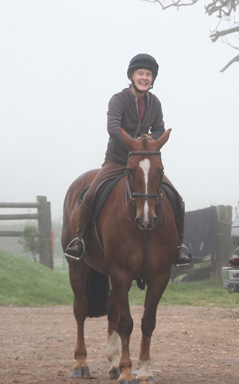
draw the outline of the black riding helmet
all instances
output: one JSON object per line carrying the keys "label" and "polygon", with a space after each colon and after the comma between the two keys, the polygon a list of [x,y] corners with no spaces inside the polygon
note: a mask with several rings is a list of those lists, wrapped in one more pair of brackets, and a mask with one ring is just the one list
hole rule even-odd
{"label": "black riding helmet", "polygon": [[[138,69],[146,69],[150,70],[153,74],[153,81],[151,86],[150,89],[153,88],[153,84],[158,74],[159,65],[158,64],[155,59],[155,58],[150,55],[146,54],[139,54],[135,56],[131,59],[131,60],[128,67],[127,74],[128,78],[132,81],[131,76],[132,76],[133,72]],[[135,87],[134,83],[132,82],[133,86]],[[138,88],[137,91],[139,91]]]}

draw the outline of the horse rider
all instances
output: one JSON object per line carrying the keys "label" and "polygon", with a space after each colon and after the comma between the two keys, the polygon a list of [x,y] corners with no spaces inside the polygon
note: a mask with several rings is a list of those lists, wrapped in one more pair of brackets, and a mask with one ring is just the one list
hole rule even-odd
{"label": "horse rider", "polygon": [[[77,237],[70,243],[66,249],[66,254],[70,255],[74,257],[81,258],[88,238],[89,226],[92,216],[92,207],[96,189],[102,181],[116,177],[126,170],[129,150],[122,141],[119,128],[123,128],[131,137],[136,138],[143,134],[148,134],[154,140],[159,138],[165,131],[161,104],[158,98],[148,90],[153,88],[154,82],[158,74],[158,65],[154,57],[147,54],[138,54],[132,58],[128,66],[127,75],[131,83],[129,87],[114,95],[109,102],[107,116],[107,128],[109,135],[108,145],[105,156],[105,160],[100,170],[95,177],[79,205],[77,229]],[[179,244],[175,264],[180,265],[191,264],[191,256],[188,252],[187,248],[182,244],[184,232],[184,218],[185,212],[184,203],[180,195],[179,219],[177,224],[179,239]],[[164,174],[163,180],[170,184],[173,189],[174,187]],[[184,251],[187,250],[187,255]]]}

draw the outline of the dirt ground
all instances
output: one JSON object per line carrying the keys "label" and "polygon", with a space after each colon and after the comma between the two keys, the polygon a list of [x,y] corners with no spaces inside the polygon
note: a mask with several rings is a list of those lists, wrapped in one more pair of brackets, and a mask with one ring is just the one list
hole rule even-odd
{"label": "dirt ground", "polygon": [[[107,324],[106,317],[87,320],[85,335],[88,351],[88,362],[93,379],[71,379],[70,375],[74,361],[73,354],[76,337],[76,326],[71,306],[60,306],[56,307],[31,308],[19,307],[0,307],[0,348],[1,352],[0,365],[0,384],[16,383],[33,384],[49,383],[54,384],[94,384],[98,383],[113,384],[116,380],[109,380],[108,375],[109,364],[106,358]],[[159,307],[157,315],[157,326],[152,338],[151,357],[151,367],[156,384],[184,384],[188,383],[221,384],[234,384],[239,383],[239,309],[222,309],[210,307],[190,307],[174,306],[172,307]],[[141,335],[140,328],[140,322],[143,308],[139,306],[132,306],[131,311],[134,322],[134,328],[131,339],[131,355],[133,366],[133,371],[137,372],[137,360]]]}

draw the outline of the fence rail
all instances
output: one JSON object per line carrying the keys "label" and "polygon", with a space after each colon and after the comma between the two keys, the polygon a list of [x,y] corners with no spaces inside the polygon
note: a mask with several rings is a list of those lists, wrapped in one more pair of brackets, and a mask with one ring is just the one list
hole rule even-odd
{"label": "fence rail", "polygon": [[21,202],[17,203],[13,202],[0,202],[0,208],[38,208],[40,207],[40,203],[38,202],[29,203]]}
{"label": "fence rail", "polygon": [[38,219],[39,217],[39,215],[37,214],[5,214],[7,215],[2,214],[4,215],[0,215],[0,220],[25,220]]}
{"label": "fence rail", "polygon": [[19,237],[23,236],[24,232],[22,231],[0,231],[0,236],[3,237]]}
{"label": "fence rail", "polygon": [[[40,237],[41,245],[39,253],[39,259],[40,263],[52,269],[53,269],[53,260],[52,237],[51,212],[50,204],[45,196],[37,196],[37,202],[18,203],[0,202],[0,208],[36,208],[38,213],[30,214],[32,213],[24,214],[0,214],[0,220],[33,220],[33,219],[38,221],[38,233],[35,235]],[[20,237],[23,235],[23,231],[0,231],[0,236],[5,237]]]}

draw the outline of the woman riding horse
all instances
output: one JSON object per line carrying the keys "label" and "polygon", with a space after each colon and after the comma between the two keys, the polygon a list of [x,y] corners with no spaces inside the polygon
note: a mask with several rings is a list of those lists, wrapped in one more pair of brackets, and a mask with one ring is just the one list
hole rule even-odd
{"label": "woman riding horse", "polygon": [[[136,138],[143,134],[150,135],[151,139],[155,140],[159,138],[165,131],[161,104],[157,97],[149,91],[153,86],[155,80],[158,74],[158,65],[155,59],[151,56],[147,54],[138,54],[131,59],[127,72],[127,76],[131,82],[130,86],[121,92],[114,95],[109,101],[108,114],[108,124],[107,128],[110,137],[104,163],[94,179],[79,205],[78,218],[77,237],[74,241],[70,243],[66,249],[66,254],[79,258],[81,258],[87,244],[88,230],[92,215],[92,207],[96,189],[103,180],[115,178],[126,170],[128,156],[129,150],[123,142],[121,137],[119,127],[123,128],[131,137]],[[181,196],[178,209],[180,213],[177,225],[179,240],[179,244],[175,262],[176,265],[186,265],[191,263],[191,256],[184,253],[183,249],[187,249],[183,244],[185,207]],[[163,181],[167,182],[173,189],[175,188],[164,174]]]}

